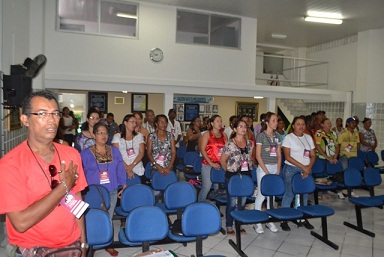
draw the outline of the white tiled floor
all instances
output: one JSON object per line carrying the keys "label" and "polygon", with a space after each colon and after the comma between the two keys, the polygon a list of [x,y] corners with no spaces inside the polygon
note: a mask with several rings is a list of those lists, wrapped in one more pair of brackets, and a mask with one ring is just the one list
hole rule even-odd
{"label": "white tiled floor", "polygon": [[[328,227],[329,239],[339,245],[339,250],[335,250],[317,239],[310,234],[310,231],[302,227],[298,229],[293,223],[289,223],[292,230],[288,232],[281,231],[273,233],[266,229],[264,234],[257,235],[251,225],[244,226],[248,233],[246,236],[242,236],[242,247],[245,253],[250,257],[268,257],[272,256],[276,257],[295,256],[326,257],[334,257],[338,256],[343,257],[378,257],[384,256],[384,216],[383,210],[376,208],[363,209],[363,215],[364,227],[376,233],[376,237],[372,238],[368,236],[344,226],[343,222],[349,220],[351,223],[356,224],[355,214],[353,206],[348,201],[348,199],[342,200],[337,199],[335,195],[331,193],[334,199],[319,202],[335,209],[336,214],[328,218]],[[219,254],[229,257],[234,257],[239,256],[233,248],[228,243],[229,238],[236,239],[219,233],[208,238],[203,242],[203,251],[205,255]],[[195,243],[190,243],[185,247],[179,243],[174,243],[165,245],[151,245],[151,249],[161,248],[172,250],[179,256],[185,257],[195,254]],[[119,256],[131,256],[142,251],[140,247],[128,247],[126,248],[118,248]],[[102,249],[95,252],[95,257],[109,257],[110,255]],[[320,232],[320,219],[311,219],[310,222],[315,226],[315,230]],[[376,189],[376,194],[384,194],[384,187]],[[368,191],[356,190],[359,195],[368,195]],[[115,235],[120,222],[115,221]],[[5,255],[0,248],[0,257]]]}

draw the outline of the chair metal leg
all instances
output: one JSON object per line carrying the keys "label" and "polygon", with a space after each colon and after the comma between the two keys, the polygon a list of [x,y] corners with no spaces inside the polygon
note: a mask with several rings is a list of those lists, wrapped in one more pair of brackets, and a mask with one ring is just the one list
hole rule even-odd
{"label": "chair metal leg", "polygon": [[346,226],[356,230],[369,236],[374,237],[375,237],[375,233],[374,233],[363,228],[363,224],[361,211],[361,207],[356,205],[355,206],[355,211],[356,215],[357,225],[352,224],[348,222],[346,222],[342,223]]}
{"label": "chair metal leg", "polygon": [[322,229],[322,235],[320,235],[316,232],[315,231],[311,231],[311,235],[312,235],[323,242],[331,247],[336,250],[340,249],[338,248],[340,247],[328,239],[327,222],[327,217],[321,217]]}
{"label": "chair metal leg", "polygon": [[241,233],[240,231],[241,225],[239,221],[235,220],[235,225],[236,239],[236,243],[231,239],[229,239],[229,243],[236,251],[240,256],[244,257],[248,257],[248,255],[247,255],[242,251],[241,246]]}
{"label": "chair metal leg", "polygon": [[202,236],[197,236],[196,239],[196,256],[203,256],[202,247],[202,240],[203,240]]}

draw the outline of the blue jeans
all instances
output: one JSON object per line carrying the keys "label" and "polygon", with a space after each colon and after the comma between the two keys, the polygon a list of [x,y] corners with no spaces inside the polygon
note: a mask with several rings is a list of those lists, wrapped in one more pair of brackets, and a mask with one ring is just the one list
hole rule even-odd
{"label": "blue jeans", "polygon": [[[236,206],[236,198],[238,197],[230,197],[228,191],[227,193],[227,197],[226,216],[226,228],[232,228],[233,224],[233,219],[231,215],[230,216],[231,211],[235,210]],[[241,209],[243,209],[246,201],[246,197],[242,197],[241,200]],[[229,178],[226,178],[226,188],[228,188],[228,186]]]}
{"label": "blue jeans", "polygon": [[[198,196],[198,200],[199,202],[204,201],[206,201],[207,196],[211,188],[212,184],[210,176],[211,172],[211,166],[206,164],[202,164],[201,174],[202,178],[202,185]],[[216,190],[219,188],[217,184],[214,184],[214,190]]]}
{"label": "blue jeans", "polygon": [[111,219],[113,218],[114,212],[116,206],[117,200],[117,190],[115,190],[109,193],[110,195],[110,207],[108,211],[108,213]]}
{"label": "blue jeans", "polygon": [[[290,164],[285,164],[283,168],[283,174],[285,185],[285,193],[284,193],[281,206],[284,207],[290,207],[293,200],[295,196],[292,191],[292,180],[293,176],[299,173],[301,173],[301,169],[295,166],[289,165]],[[303,205],[306,206],[308,202],[308,194],[304,194],[303,197]]]}

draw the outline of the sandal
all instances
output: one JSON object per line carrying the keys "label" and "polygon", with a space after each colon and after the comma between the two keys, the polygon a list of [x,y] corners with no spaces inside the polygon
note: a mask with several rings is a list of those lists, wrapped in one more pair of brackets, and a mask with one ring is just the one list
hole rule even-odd
{"label": "sandal", "polygon": [[247,235],[247,233],[245,229],[241,228],[240,231],[241,235]]}
{"label": "sandal", "polygon": [[235,231],[232,229],[227,229],[227,235],[232,236],[234,236],[235,235]]}
{"label": "sandal", "polygon": [[106,253],[107,252],[112,256],[118,256],[119,252],[117,251],[113,248],[105,248]]}

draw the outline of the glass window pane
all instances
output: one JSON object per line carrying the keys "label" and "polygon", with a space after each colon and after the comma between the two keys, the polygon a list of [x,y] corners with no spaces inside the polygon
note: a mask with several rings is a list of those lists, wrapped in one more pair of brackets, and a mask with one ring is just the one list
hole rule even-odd
{"label": "glass window pane", "polygon": [[101,4],[101,11],[100,32],[101,34],[118,35],[136,37],[137,13],[137,6],[130,4],[118,3],[102,1]]}
{"label": "glass window pane", "polygon": [[196,13],[183,11],[177,11],[177,23],[176,42],[180,43],[197,44],[208,44],[208,38],[209,32],[208,34],[209,22],[209,15],[205,14]]}
{"label": "glass window pane", "polygon": [[98,7],[98,2],[94,0],[93,1],[67,0],[59,0],[58,3],[59,29],[62,30],[90,33],[98,33],[98,17],[97,13]]}
{"label": "glass window pane", "polygon": [[211,15],[210,40],[210,44],[216,46],[222,46],[239,48],[240,29],[241,21],[239,18],[226,17],[220,16]]}

